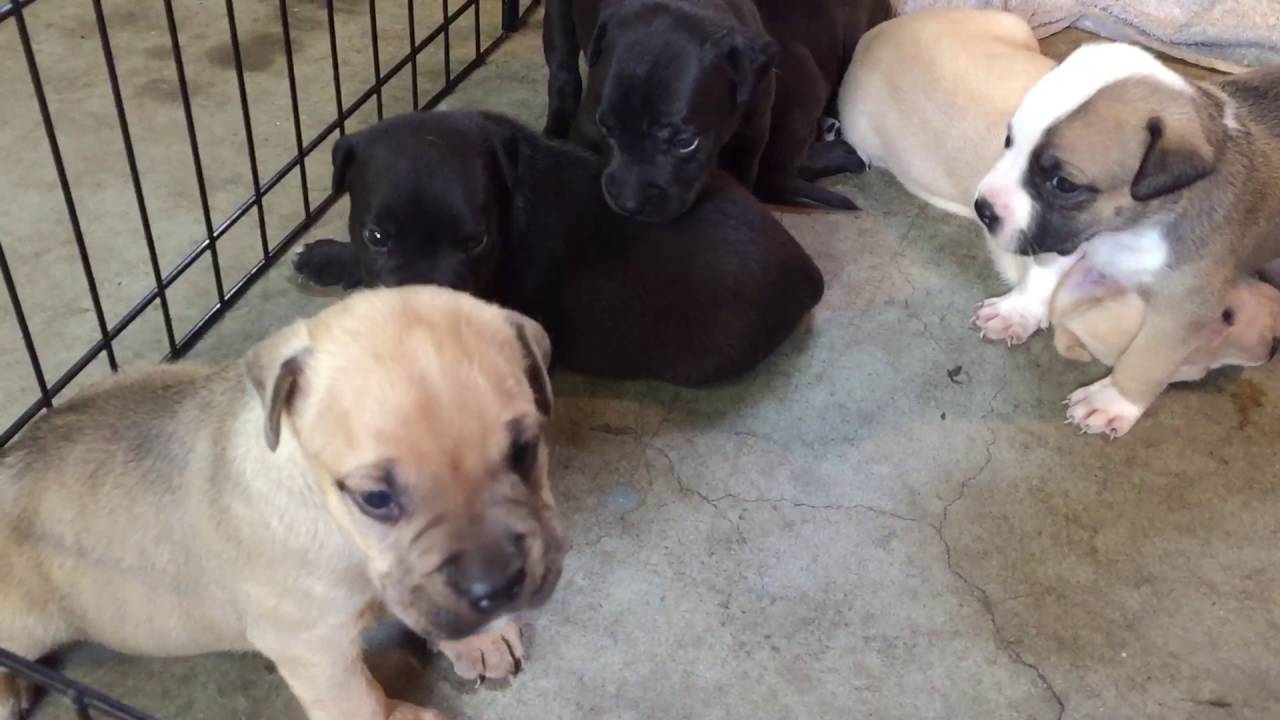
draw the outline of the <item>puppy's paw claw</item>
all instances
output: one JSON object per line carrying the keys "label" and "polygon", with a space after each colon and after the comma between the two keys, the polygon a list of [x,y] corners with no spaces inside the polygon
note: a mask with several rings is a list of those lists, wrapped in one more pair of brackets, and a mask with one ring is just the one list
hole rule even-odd
{"label": "puppy's paw claw", "polygon": [[478,685],[487,680],[498,680],[517,676],[523,670],[525,653],[521,631],[518,623],[511,621],[497,629],[458,641],[441,641],[438,648],[452,661],[455,672],[463,679],[476,680]]}
{"label": "puppy's paw claw", "polygon": [[978,304],[970,322],[979,329],[981,339],[998,341],[1003,340],[1009,347],[1023,343],[1036,332],[1047,325],[1047,314],[1043,308],[1037,308],[1034,303],[1021,296],[1011,293],[1002,297],[989,299]]}
{"label": "puppy's paw claw", "polygon": [[1067,421],[1080,429],[1080,434],[1104,434],[1112,439],[1125,435],[1145,412],[1145,408],[1136,404],[1124,397],[1114,385],[1110,376],[1093,384],[1077,389],[1068,399]]}

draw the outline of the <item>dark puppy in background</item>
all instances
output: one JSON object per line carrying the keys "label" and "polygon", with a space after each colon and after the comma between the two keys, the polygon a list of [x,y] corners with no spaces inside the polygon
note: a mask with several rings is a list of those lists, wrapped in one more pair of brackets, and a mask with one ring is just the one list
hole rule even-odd
{"label": "dark puppy in background", "polygon": [[[544,24],[544,50],[550,70],[550,95],[546,131],[551,137],[568,138],[608,156],[609,162],[603,176],[604,196],[618,213],[654,222],[666,222],[690,208],[713,169],[720,166],[752,189],[769,135],[775,87],[773,72],[779,50],[766,31],[752,0],[558,0],[549,3]],[[580,48],[585,48],[588,77],[585,101],[580,103],[581,83],[578,67]]]}
{"label": "dark puppy in background", "polygon": [[298,273],[318,284],[373,285],[436,284],[464,290],[537,318],[551,334],[557,364],[575,372],[617,378],[652,379],[693,387],[732,378],[756,366],[785,340],[824,293],[823,277],[811,259],[777,220],[746,191],[721,173],[714,173],[694,207],[671,224],[653,225],[613,213],[600,192],[601,161],[582,150],[549,141],[506,117],[476,112],[431,112],[400,116],[341,139],[334,147],[334,188],[351,194],[350,243],[321,240],[308,245],[294,263]]}
{"label": "dark puppy in background", "polygon": [[[651,221],[666,221],[688,208],[711,169],[719,164],[767,201],[857,210],[852,201],[811,181],[843,172],[861,172],[866,166],[844,141],[818,142],[824,112],[828,112],[861,34],[894,15],[888,0],[549,0],[544,25],[544,51],[550,72],[547,135],[573,138],[610,156],[604,191],[617,211]],[[585,95],[577,61],[583,47],[589,71]]]}

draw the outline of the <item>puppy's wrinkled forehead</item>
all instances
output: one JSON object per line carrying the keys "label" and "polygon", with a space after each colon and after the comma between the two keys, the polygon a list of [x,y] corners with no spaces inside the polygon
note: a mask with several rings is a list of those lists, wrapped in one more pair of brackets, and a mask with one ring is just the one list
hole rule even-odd
{"label": "puppy's wrinkled forehead", "polygon": [[461,126],[450,117],[432,117],[437,122],[396,123],[388,122],[375,132],[367,132],[354,147],[351,192],[381,214],[408,214],[411,218],[423,214],[420,206],[456,208],[470,205],[487,190],[484,172],[487,146],[483,137],[473,128]]}
{"label": "puppy's wrinkled forehead", "polygon": [[710,41],[704,34],[665,19],[654,19],[655,26],[642,33],[633,32],[618,40],[617,58],[625,58],[625,62],[615,61],[606,82],[604,112],[607,120],[619,125],[630,125],[659,119],[676,123],[712,98],[699,97],[714,83],[722,84],[723,104],[727,105],[730,98],[728,81],[707,58],[703,49]]}
{"label": "puppy's wrinkled forehead", "polygon": [[1009,153],[1025,164],[1049,131],[1078,111],[1103,89],[1125,80],[1142,80],[1178,90],[1192,90],[1189,82],[1164,65],[1150,53],[1134,46],[1117,43],[1098,43],[1083,46],[1074,52],[1030,89],[1009,124]]}
{"label": "puppy's wrinkled forehead", "polygon": [[368,298],[355,313],[317,316],[309,326],[313,348],[307,358],[303,423],[323,436],[324,446],[311,449],[332,471],[343,472],[356,465],[389,461],[406,464],[413,472],[458,477],[480,477],[494,470],[490,465],[503,455],[511,440],[509,423],[536,421],[538,411],[524,374],[520,345],[502,311],[493,307],[477,309],[471,299],[435,287],[414,288],[412,293],[434,298],[427,304],[392,292]]}

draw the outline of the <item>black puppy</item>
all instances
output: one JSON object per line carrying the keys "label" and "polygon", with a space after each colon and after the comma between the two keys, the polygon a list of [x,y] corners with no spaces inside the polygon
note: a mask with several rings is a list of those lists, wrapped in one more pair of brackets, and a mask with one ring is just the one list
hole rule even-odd
{"label": "black puppy", "polygon": [[[563,138],[572,133],[574,140],[610,157],[603,177],[605,198],[620,213],[653,222],[665,222],[689,209],[712,169],[719,164],[751,189],[769,133],[775,82],[773,72],[778,48],[768,35],[751,0],[653,0],[608,2],[560,0],[548,4],[544,27],[544,52],[551,72],[547,135]],[[586,102],[579,103],[581,80],[577,71],[581,39],[589,69]]]}
{"label": "black puppy", "polygon": [[750,370],[778,347],[823,295],[823,277],[811,259],[774,217],[742,188],[722,174],[712,175],[702,196],[690,211],[669,225],[648,224],[613,213],[600,193],[601,160],[577,148],[549,141],[508,118],[478,112],[429,112],[396,117],[340,140],[334,147],[334,188],[351,194],[350,243],[320,240],[305,247],[294,266],[306,278],[325,284],[397,285],[427,282],[462,289],[524,313],[542,322],[552,338],[556,363],[574,372],[619,378],[652,378],[690,387],[728,379]]}
{"label": "black puppy", "polygon": [[[717,163],[767,201],[857,210],[854,202],[811,181],[834,174],[866,170],[856,153],[844,141],[816,142],[824,110],[830,107],[861,34],[894,15],[890,0],[548,0],[544,29],[544,52],[550,72],[548,118],[544,132],[553,137],[568,136],[611,157],[605,180],[605,194],[618,212],[651,221],[665,221],[685,210],[697,195],[701,181]],[[589,71],[585,97],[577,60],[583,46]]]}

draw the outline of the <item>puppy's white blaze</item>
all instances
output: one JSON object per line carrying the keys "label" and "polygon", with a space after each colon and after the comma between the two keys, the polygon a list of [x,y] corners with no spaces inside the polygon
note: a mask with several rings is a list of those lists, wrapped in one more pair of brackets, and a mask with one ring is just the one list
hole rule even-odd
{"label": "puppy's white blaze", "polygon": [[1170,251],[1162,229],[1158,226],[1148,225],[1125,231],[1099,234],[1083,246],[1086,255],[1093,266],[1126,287],[1136,287],[1150,284],[1157,275],[1168,266]]}
{"label": "puppy's white blaze", "polygon": [[1022,185],[1033,152],[1047,131],[1086,102],[1102,89],[1118,81],[1138,77],[1149,78],[1191,93],[1191,84],[1148,52],[1138,47],[1121,43],[1094,43],[1082,46],[1035,84],[1027,93],[1010,123],[1013,142],[979,186],[977,195],[989,199],[1001,217],[1001,226],[996,239],[1000,246],[1013,251],[1019,234],[1030,225],[1034,209],[1034,202]]}

